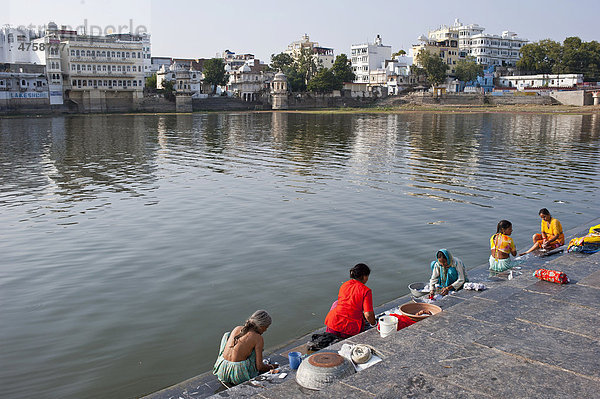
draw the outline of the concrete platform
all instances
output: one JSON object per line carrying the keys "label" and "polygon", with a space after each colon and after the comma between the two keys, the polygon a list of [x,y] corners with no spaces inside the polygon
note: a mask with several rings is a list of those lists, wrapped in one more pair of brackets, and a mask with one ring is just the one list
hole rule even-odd
{"label": "concrete platform", "polygon": [[[469,271],[469,280],[483,283],[489,288],[481,293],[463,290],[437,302],[445,311],[382,339],[374,328],[331,346],[326,350],[340,350],[342,343],[370,344],[384,356],[383,362],[335,383],[321,391],[310,391],[299,386],[295,381],[295,371],[289,371],[283,348],[270,358],[279,362],[288,375],[285,379],[257,377],[258,381],[251,381],[221,392],[213,376],[205,374],[149,396],[154,399],[202,398],[214,394],[213,398],[229,397],[234,398],[313,398],[396,398],[403,397],[426,398],[524,397],[548,398],[561,397],[600,397],[600,336],[596,333],[600,325],[600,253],[592,255],[560,254],[549,257],[529,256],[522,266],[521,274],[509,280],[504,276],[490,277],[486,265]],[[533,271],[541,267],[564,271],[572,279],[570,284],[562,285],[541,281],[532,276]],[[566,232],[567,242],[571,237],[585,234],[589,225],[600,223],[600,219],[586,226]],[[409,301],[410,297],[404,297],[378,308],[378,312]],[[287,344],[287,349],[307,341],[308,335]]]}

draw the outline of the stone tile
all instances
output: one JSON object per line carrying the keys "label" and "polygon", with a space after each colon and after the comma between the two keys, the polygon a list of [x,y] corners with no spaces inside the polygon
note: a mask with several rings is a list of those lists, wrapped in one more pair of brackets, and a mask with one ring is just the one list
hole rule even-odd
{"label": "stone tile", "polygon": [[[358,373],[343,380],[343,384],[364,392],[363,397],[369,397],[369,395],[379,398],[424,397],[453,398],[457,397],[466,398],[476,398],[475,393],[466,391],[462,388],[433,377],[424,375],[414,368],[409,366],[405,366],[401,368],[388,366],[383,362],[363,371]],[[330,389],[322,391],[324,393],[330,393]],[[343,397],[343,395],[329,396],[332,397]],[[477,397],[481,397],[481,393],[477,393]]]}
{"label": "stone tile", "polygon": [[492,304],[480,312],[474,313],[470,316],[476,319],[500,325],[510,324],[515,322],[515,318],[524,312],[535,308],[544,306],[545,303],[551,299],[548,295],[544,295],[520,290],[506,299]]}
{"label": "stone tile", "polygon": [[533,284],[532,284],[524,288],[528,291],[549,295],[555,295],[567,288],[567,285],[554,283],[537,279],[537,281]]}
{"label": "stone tile", "polygon": [[598,325],[598,316],[597,311],[580,306],[552,300],[546,302],[544,307],[525,312],[518,316],[519,319],[546,326],[557,328],[565,331],[583,335],[595,340],[600,339],[596,332],[596,328],[589,328]]}
{"label": "stone tile", "polygon": [[448,356],[440,359],[439,364],[434,365],[422,371],[449,383],[468,388],[473,388],[495,398],[545,398],[568,397],[578,398],[595,397],[600,387],[599,382],[577,376],[567,372],[510,356],[487,348],[471,345],[463,348]]}
{"label": "stone tile", "polygon": [[592,287],[588,287],[576,284],[568,284],[564,290],[551,297],[554,299],[597,309],[600,309],[600,289]]}
{"label": "stone tile", "polygon": [[499,328],[496,325],[478,320],[464,317],[459,314],[441,314],[434,323],[422,324],[420,323],[414,326],[415,330],[424,335],[430,337],[446,342],[451,342],[455,344],[466,344],[471,343],[478,338]]}
{"label": "stone tile", "polygon": [[600,271],[597,271],[580,280],[577,284],[598,288],[600,288]]}
{"label": "stone tile", "polygon": [[497,303],[496,301],[479,298],[473,298],[465,301],[464,302],[445,310],[442,314],[446,314],[450,315],[457,314],[468,317],[472,315],[483,311],[489,308],[490,305]]}
{"label": "stone tile", "polygon": [[488,299],[498,301],[505,299],[513,295],[522,291],[522,289],[517,287],[513,287],[508,284],[504,284],[500,286],[493,286],[486,290],[478,293],[475,297],[480,298]]}
{"label": "stone tile", "polygon": [[476,343],[505,352],[559,367],[577,373],[589,375],[594,378],[600,378],[600,347],[597,341],[581,336],[522,322],[520,323],[506,326],[477,339]]}

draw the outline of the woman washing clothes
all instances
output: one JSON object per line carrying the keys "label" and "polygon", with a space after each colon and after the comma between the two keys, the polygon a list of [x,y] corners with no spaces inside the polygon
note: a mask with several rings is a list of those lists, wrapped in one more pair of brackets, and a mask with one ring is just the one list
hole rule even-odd
{"label": "woman washing clothes", "polygon": [[272,320],[269,314],[264,310],[258,310],[251,315],[246,321],[244,325],[235,327],[232,332],[226,332],[222,338],[218,357],[213,368],[213,374],[217,376],[219,380],[226,384],[236,385],[249,380],[257,376],[261,373],[276,369],[277,365],[263,363],[263,353],[264,341],[262,335],[269,327]]}
{"label": "woman washing clothes", "polygon": [[552,217],[550,213],[545,207],[539,210],[539,215],[542,220],[541,223],[541,234],[539,233],[533,235],[533,246],[525,252],[519,255],[524,255],[540,248],[544,250],[551,250],[564,245],[564,236],[561,223],[556,219]]}
{"label": "woman washing clothes", "polygon": [[365,320],[372,326],[376,324],[375,316],[373,308],[372,293],[371,289],[366,286],[370,273],[370,268],[365,264],[359,263],[350,270],[350,277],[351,279],[342,284],[339,290],[337,302],[332,307],[326,317],[325,324],[327,327],[326,332],[331,333],[341,338],[347,338],[355,335],[365,330],[366,327]]}
{"label": "woman washing clothes", "polygon": [[433,296],[435,292],[435,287],[437,283],[441,288],[440,294],[444,296],[448,294],[452,290],[459,290],[467,280],[466,271],[463,263],[459,258],[453,257],[448,249],[440,249],[436,255],[437,260],[431,262],[432,275],[429,282],[430,288],[430,296]]}
{"label": "woman washing clothes", "polygon": [[510,236],[512,233],[512,223],[506,220],[501,220],[497,226],[497,232],[490,239],[491,254],[489,260],[489,270],[495,272],[502,272],[510,269],[523,262],[510,259],[510,255],[515,256],[518,254],[513,240]]}

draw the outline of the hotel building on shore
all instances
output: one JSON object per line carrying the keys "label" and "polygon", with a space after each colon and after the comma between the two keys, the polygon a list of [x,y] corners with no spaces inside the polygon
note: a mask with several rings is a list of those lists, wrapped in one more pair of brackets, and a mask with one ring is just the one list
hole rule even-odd
{"label": "hotel building on shore", "polygon": [[373,43],[369,43],[355,44],[351,46],[351,64],[355,77],[354,83],[370,84],[374,80],[378,80],[374,75],[371,79],[371,71],[382,68],[386,60],[390,60],[392,52],[391,46],[383,45],[380,35],[377,35]]}

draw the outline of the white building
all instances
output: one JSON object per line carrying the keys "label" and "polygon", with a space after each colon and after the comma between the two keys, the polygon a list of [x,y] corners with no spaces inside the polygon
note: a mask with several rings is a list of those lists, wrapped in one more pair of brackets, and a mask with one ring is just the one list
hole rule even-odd
{"label": "white building", "polygon": [[333,48],[321,47],[318,42],[310,41],[309,34],[304,34],[300,40],[290,43],[287,48],[283,52],[289,55],[296,60],[300,55],[302,50],[308,50],[312,55],[317,67],[332,68],[334,61],[334,52]]}
{"label": "white building", "polygon": [[0,28],[0,63],[14,64],[23,63],[35,63],[36,59],[32,47],[32,41],[44,35],[43,32],[21,27],[17,28],[6,25]]}
{"label": "white building", "polygon": [[203,74],[198,60],[180,59],[174,59],[172,64],[167,67],[167,66],[163,64],[157,74],[157,89],[162,89],[164,81],[172,81],[176,94],[185,94],[189,95],[193,98],[199,98],[204,97],[202,85]]}
{"label": "white building", "polygon": [[428,31],[428,39],[439,42],[444,40],[452,42],[457,40],[459,53],[464,53],[465,56],[471,56],[475,58],[477,62],[484,65],[507,66],[514,66],[520,57],[520,50],[522,46],[528,43],[527,39],[520,38],[516,33],[509,31],[503,31],[501,35],[496,35],[484,33],[485,28],[477,24],[464,25],[457,18],[452,25],[448,26],[444,25],[435,30]]}
{"label": "white building", "polygon": [[49,89],[44,66],[40,65],[26,64],[10,64],[0,69],[0,109],[5,109],[32,108],[49,105]]}
{"label": "white building", "polygon": [[148,33],[143,33],[139,35],[135,35],[130,33],[123,33],[119,34],[110,34],[106,37],[122,41],[142,41],[142,48],[143,70],[145,77],[151,76],[153,74],[152,69],[151,44],[151,37]]}
{"label": "white building", "polygon": [[151,63],[150,70],[151,74],[155,74],[160,70],[163,65],[167,68],[172,64],[173,60],[171,57],[151,57]]}
{"label": "white building", "polygon": [[416,84],[416,76],[410,74],[410,66],[413,65],[413,58],[408,56],[397,56],[393,59],[384,61],[384,69],[386,70],[387,82],[386,81],[388,95],[398,95],[403,89],[405,87],[412,84]]}
{"label": "white building", "polygon": [[385,60],[391,59],[391,46],[387,46],[382,44],[381,38],[378,34],[373,43],[356,44],[351,46],[351,63],[353,71],[356,76],[355,83],[370,83],[370,71],[380,68]]}
{"label": "white building", "polygon": [[268,71],[267,65],[263,64],[257,59],[248,60],[244,65],[236,69],[229,66],[225,66],[228,76],[228,81],[226,89],[229,94],[240,98],[245,101],[256,101],[260,99],[261,94],[269,92],[271,83],[275,74],[271,71]]}
{"label": "white building", "polygon": [[540,89],[563,88],[574,88],[583,83],[583,74],[541,74],[537,75],[509,76],[499,77],[499,83],[501,86],[515,88],[520,91],[527,89]]}

